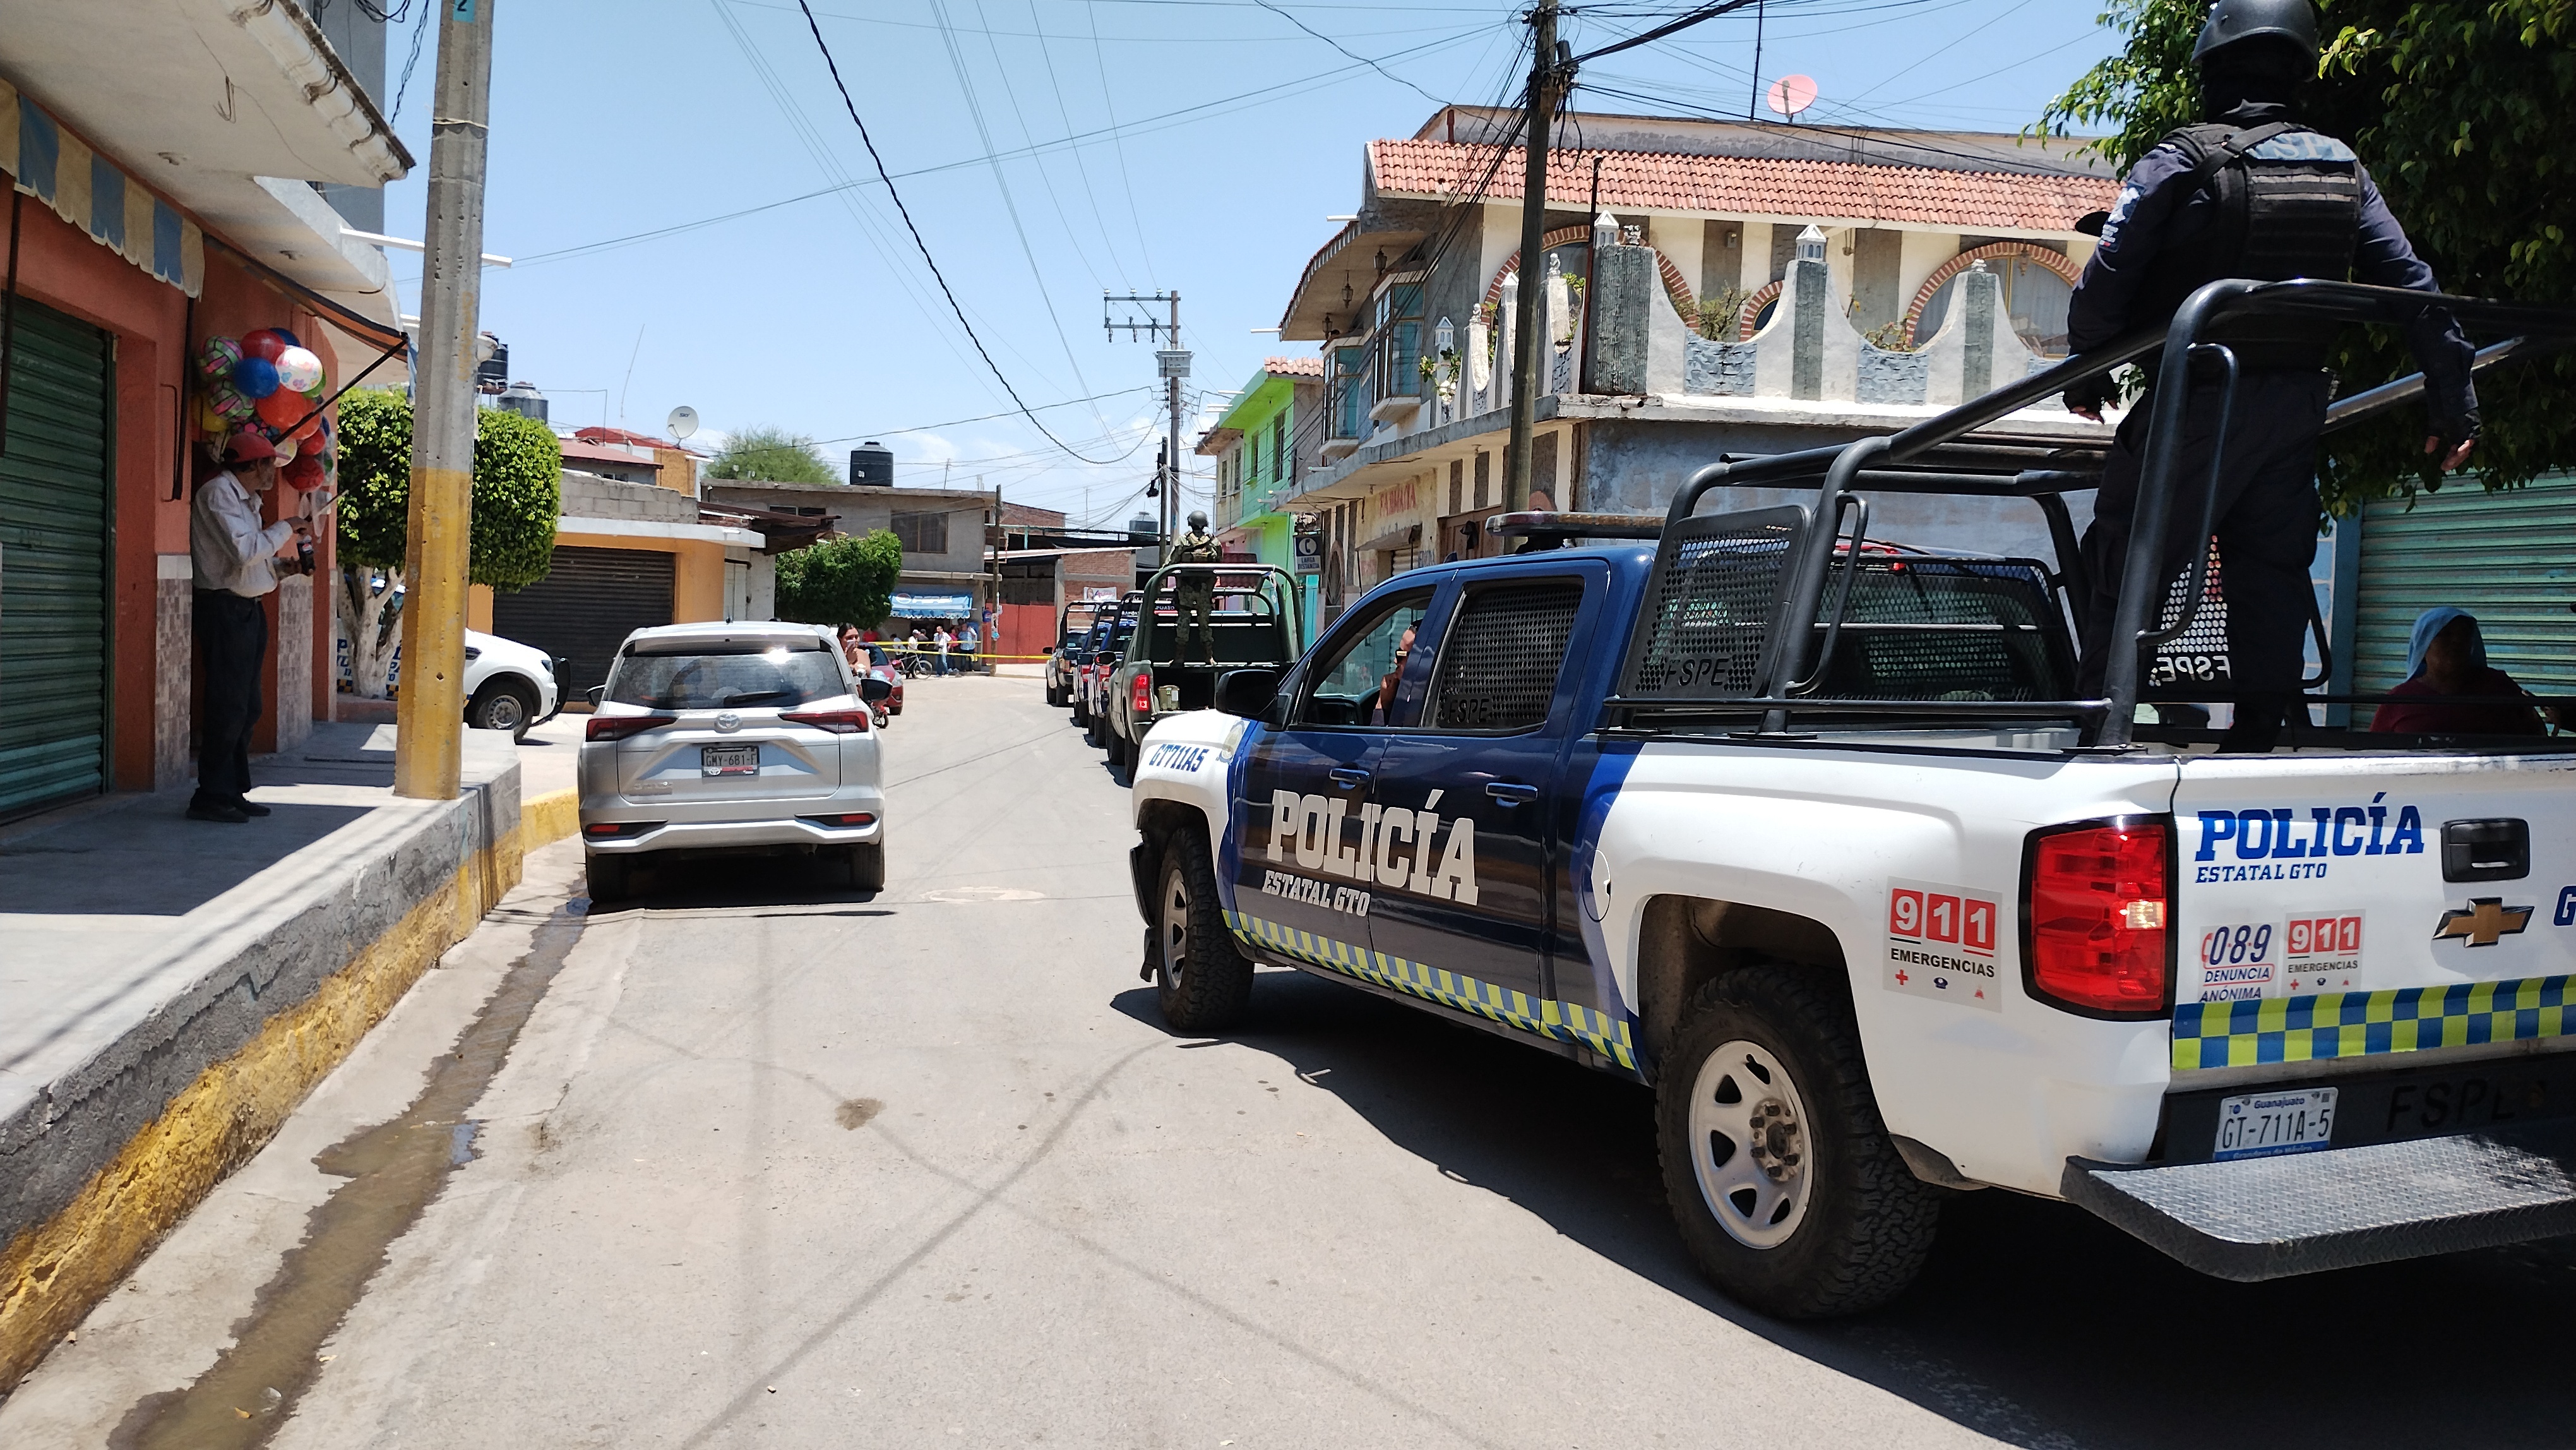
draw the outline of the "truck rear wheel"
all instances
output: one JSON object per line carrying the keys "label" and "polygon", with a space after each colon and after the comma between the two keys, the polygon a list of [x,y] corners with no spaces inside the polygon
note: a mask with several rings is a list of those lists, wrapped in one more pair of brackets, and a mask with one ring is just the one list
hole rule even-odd
{"label": "truck rear wheel", "polygon": [[1248,1001],[1255,965],[1240,952],[1224,922],[1207,842],[1197,829],[1186,825],[1167,838],[1157,872],[1152,924],[1152,967],[1161,1014],[1173,1031],[1201,1035],[1222,1031],[1240,1017]]}
{"label": "truck rear wheel", "polygon": [[1938,1222],[1938,1198],[1909,1171],[1890,1140],[1874,1102],[1852,1013],[1832,982],[1812,968],[1765,962],[1726,975],[1707,985],[1685,1012],[1657,1086],[1658,1134],[1668,1198],[1686,1244],[1705,1273],[1731,1297],[1779,1317],[1805,1319],[1856,1313],[1891,1299],[1911,1282],[1928,1256]]}

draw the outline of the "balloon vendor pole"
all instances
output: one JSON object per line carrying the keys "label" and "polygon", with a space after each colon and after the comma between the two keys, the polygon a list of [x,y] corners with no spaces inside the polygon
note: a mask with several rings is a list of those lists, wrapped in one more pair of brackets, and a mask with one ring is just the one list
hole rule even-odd
{"label": "balloon vendor pole", "polygon": [[471,473],[476,417],[475,379],[487,142],[493,0],[447,0],[440,19],[420,314],[406,548],[406,600],[401,619],[403,678],[397,704],[395,792],[407,798],[452,799],[460,795],[465,622],[471,526]]}

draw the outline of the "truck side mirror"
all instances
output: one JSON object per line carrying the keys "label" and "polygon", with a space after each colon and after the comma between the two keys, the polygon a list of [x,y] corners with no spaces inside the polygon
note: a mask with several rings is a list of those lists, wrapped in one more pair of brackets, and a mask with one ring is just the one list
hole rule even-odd
{"label": "truck side mirror", "polygon": [[1253,719],[1263,718],[1277,697],[1280,673],[1277,669],[1247,668],[1227,671],[1218,678],[1214,695],[1215,708],[1225,713]]}
{"label": "truck side mirror", "polygon": [[864,701],[872,703],[881,702],[890,698],[893,692],[892,682],[870,673],[859,681],[859,694]]}

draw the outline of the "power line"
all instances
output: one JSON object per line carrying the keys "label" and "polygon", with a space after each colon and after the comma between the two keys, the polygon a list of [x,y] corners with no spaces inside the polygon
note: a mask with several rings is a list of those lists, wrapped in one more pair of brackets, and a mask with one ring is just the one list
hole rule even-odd
{"label": "power line", "polygon": [[1254,0],[1264,9],[1278,15],[1308,35],[1326,44],[1345,57],[1365,64],[1382,76],[1412,89],[1435,105],[1448,105],[1447,101],[1430,93],[1417,84],[1393,73],[1375,60],[1352,51],[1333,38],[1318,31],[1270,0]]}
{"label": "power line", "polygon": [[[1106,126],[992,154],[1003,159],[1031,157],[1101,139],[1116,141],[1126,135],[1162,129],[1226,107],[1242,108],[1285,93],[1295,93],[1365,68],[1353,64],[1152,115],[1132,123],[1115,122]],[[870,184],[855,180],[704,218],[518,257],[515,265],[520,268],[659,239],[751,216]],[[1422,54],[1462,43],[1490,31],[1491,27],[1481,26],[1447,34],[1388,57]],[[887,179],[911,179],[985,164],[982,156],[920,166],[891,176]],[[723,0],[737,5],[747,0]]]}
{"label": "power line", "polygon": [[1084,463],[1102,466],[1117,460],[1097,460],[1085,456],[1063,443],[1038,419],[994,361],[969,321],[922,237],[869,134],[806,0],[797,0],[827,67],[878,173],[924,261],[970,342],[1022,415],[1043,436],[1068,455]]}

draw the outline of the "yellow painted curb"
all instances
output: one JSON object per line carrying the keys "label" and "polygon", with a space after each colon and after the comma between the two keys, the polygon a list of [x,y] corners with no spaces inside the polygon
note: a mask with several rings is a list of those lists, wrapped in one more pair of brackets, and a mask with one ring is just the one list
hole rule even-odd
{"label": "yellow painted curb", "polygon": [[578,791],[565,788],[523,800],[520,831],[525,850],[532,850],[571,837],[578,832]]}
{"label": "yellow painted curb", "polygon": [[513,828],[490,849],[477,851],[442,886],[320,984],[311,997],[269,1019],[254,1039],[183,1089],[55,1217],[20,1232],[0,1253],[0,1387],[13,1386],[219,1182],[263,1147],[296,1107],[452,944],[464,938],[522,877],[523,831]]}

